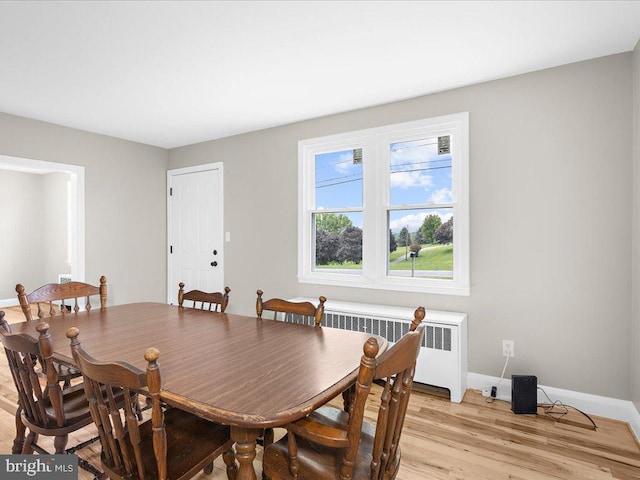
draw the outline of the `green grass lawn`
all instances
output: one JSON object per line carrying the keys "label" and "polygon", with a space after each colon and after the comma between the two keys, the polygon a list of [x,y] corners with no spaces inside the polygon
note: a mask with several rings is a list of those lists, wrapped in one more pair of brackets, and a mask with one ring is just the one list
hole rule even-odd
{"label": "green grass lawn", "polygon": [[[415,270],[453,270],[453,245],[422,245],[423,249],[419,253],[415,260]],[[316,269],[362,269],[362,264],[357,264],[353,262],[346,262],[342,264],[335,262],[327,265],[317,265]],[[390,270],[411,270],[412,266],[411,257],[407,257],[409,259],[390,264]],[[405,247],[400,247],[390,254],[390,261],[395,260],[405,255]]]}
{"label": "green grass lawn", "polygon": [[[453,245],[449,245],[427,246],[423,245],[423,249],[419,253],[418,257],[415,258],[415,270],[453,270]],[[412,266],[411,256],[409,259],[390,264],[390,270],[411,270]],[[401,247],[390,254],[390,259],[393,260],[400,257],[404,257],[405,253],[405,248]]]}
{"label": "green grass lawn", "polygon": [[347,261],[343,263],[333,262],[326,265],[316,265],[316,269],[350,269],[357,270],[355,269],[362,270],[362,263],[357,264],[351,261]]}

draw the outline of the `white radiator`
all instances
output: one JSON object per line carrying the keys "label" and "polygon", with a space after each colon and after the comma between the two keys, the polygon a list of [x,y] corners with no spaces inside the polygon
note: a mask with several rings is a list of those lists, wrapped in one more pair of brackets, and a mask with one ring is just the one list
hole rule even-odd
{"label": "white radiator", "polygon": [[[463,313],[427,310],[424,322],[426,326],[424,339],[417,362],[414,380],[417,382],[449,389],[451,401],[460,403],[466,390],[467,372],[467,315]],[[396,307],[328,300],[325,304],[325,314],[322,321],[322,326],[327,327],[358,331],[379,335],[394,343],[409,330],[415,308]],[[317,305],[318,299],[297,297],[289,300],[298,302],[307,301]],[[299,323],[302,319],[289,315],[282,320]]]}

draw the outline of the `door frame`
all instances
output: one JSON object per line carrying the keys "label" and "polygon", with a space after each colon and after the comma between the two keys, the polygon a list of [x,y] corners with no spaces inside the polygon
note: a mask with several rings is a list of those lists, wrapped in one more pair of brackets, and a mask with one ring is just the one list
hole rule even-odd
{"label": "door frame", "polygon": [[219,178],[218,211],[221,222],[219,234],[219,242],[222,261],[219,267],[222,271],[222,277],[224,281],[224,213],[224,189],[223,162],[217,162],[167,170],[167,183],[166,187],[167,201],[167,242],[166,246],[167,258],[167,304],[175,303],[177,299],[177,285],[171,285],[172,271],[172,266],[170,246],[172,245],[172,240],[171,236],[172,228],[171,203],[171,181],[174,176],[213,170],[219,170]]}
{"label": "door frame", "polygon": [[[85,167],[81,166],[62,163],[0,155],[0,169],[17,171],[27,173],[42,174],[56,172],[70,173],[70,179],[67,192],[67,206],[68,258],[71,269],[72,279],[85,282]],[[0,299],[0,307],[15,304],[16,298],[10,299]]]}

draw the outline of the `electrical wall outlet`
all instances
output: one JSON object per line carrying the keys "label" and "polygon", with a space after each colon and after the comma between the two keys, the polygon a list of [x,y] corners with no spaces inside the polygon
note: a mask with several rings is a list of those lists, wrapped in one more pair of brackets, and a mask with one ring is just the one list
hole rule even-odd
{"label": "electrical wall outlet", "polygon": [[514,341],[510,340],[503,340],[503,346],[502,350],[504,358],[505,357],[511,357],[511,358],[515,357],[514,345]]}
{"label": "electrical wall outlet", "polygon": [[482,396],[485,397],[490,397],[491,393],[491,391],[492,387],[490,386],[486,387],[485,386],[482,390]]}

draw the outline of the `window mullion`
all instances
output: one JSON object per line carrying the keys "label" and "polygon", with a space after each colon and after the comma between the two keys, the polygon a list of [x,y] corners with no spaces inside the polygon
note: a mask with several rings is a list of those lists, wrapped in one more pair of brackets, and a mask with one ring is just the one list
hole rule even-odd
{"label": "window mullion", "polygon": [[363,185],[364,190],[363,203],[363,277],[370,280],[375,280],[377,273],[377,257],[376,253],[377,249],[376,232],[377,228],[376,211],[377,210],[376,185],[377,174],[376,169],[378,161],[375,146],[369,137],[364,141],[363,154],[364,161],[363,166],[363,176],[364,180]]}

